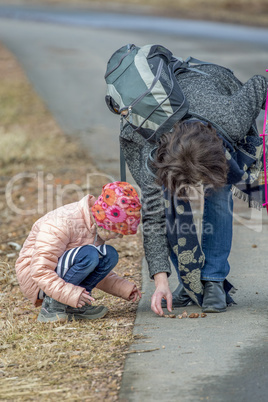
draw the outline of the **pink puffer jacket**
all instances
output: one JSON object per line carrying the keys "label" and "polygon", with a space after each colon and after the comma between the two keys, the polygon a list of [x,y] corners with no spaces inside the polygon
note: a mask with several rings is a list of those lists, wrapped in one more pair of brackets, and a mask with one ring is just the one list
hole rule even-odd
{"label": "pink puffer jacket", "polygon": [[[41,218],[34,224],[30,233],[24,244],[22,249],[16,262],[16,272],[20,287],[25,296],[36,306],[40,305],[42,301],[38,299],[39,290],[42,289],[45,294],[62,303],[69,305],[77,308],[78,300],[84,288],[66,282],[56,274],[55,270],[59,259],[65,251],[72,248],[89,244],[93,244],[96,233],[96,229],[91,220],[90,213],[90,209],[96,200],[92,195],[87,195],[78,202],[68,204],[50,212]],[[120,277],[115,272],[110,272],[96,287],[113,295],[121,297],[128,300],[135,284]],[[96,245],[102,244],[100,240]]]}

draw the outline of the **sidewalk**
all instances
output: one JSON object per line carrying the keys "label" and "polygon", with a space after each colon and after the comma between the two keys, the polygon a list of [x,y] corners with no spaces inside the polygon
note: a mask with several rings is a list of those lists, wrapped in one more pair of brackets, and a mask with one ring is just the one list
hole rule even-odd
{"label": "sidewalk", "polygon": [[[268,368],[267,301],[267,240],[268,236],[267,215],[262,211],[266,224],[262,226],[262,232],[257,232],[240,224],[235,223],[233,246],[230,258],[231,272],[228,278],[238,290],[235,296],[237,305],[229,308],[226,313],[216,314],[208,314],[206,318],[190,319],[166,318],[157,316],[150,310],[150,297],[154,291],[154,282],[149,280],[146,263],[143,264],[143,297],[139,304],[134,330],[136,340],[130,351],[141,351],[128,354],[120,394],[120,402],[160,401],[165,402],[176,401],[180,402],[197,401],[256,401],[261,402],[267,401]],[[191,306],[174,310],[176,316],[186,309],[188,313],[202,311],[197,306]],[[174,272],[170,278],[171,291],[177,286],[176,276]]]}

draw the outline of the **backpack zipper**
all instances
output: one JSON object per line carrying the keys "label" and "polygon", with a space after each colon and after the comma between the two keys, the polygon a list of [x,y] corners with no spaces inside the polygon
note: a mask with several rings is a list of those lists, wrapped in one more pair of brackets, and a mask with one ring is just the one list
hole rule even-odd
{"label": "backpack zipper", "polygon": [[136,46],[132,44],[133,45],[128,45],[128,49],[127,53],[124,54],[121,58],[116,66],[110,71],[106,73],[104,77],[105,79],[117,69],[120,65],[126,56],[128,56],[130,53],[131,52],[136,48]]}

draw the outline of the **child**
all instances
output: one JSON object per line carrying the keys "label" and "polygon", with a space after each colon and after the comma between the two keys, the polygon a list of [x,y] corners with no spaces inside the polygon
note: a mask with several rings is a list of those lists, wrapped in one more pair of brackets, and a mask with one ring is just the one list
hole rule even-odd
{"label": "child", "polygon": [[43,298],[41,310],[37,320],[42,322],[55,321],[64,321],[71,318],[80,319],[94,319],[103,317],[108,311],[105,306],[92,306],[90,302],[95,300],[91,295],[92,288],[96,287],[106,292],[134,302],[141,294],[136,285],[116,275],[112,270],[118,262],[118,254],[114,247],[104,244],[105,241],[129,234],[135,234],[140,221],[140,213],[141,205],[136,191],[129,183],[117,181],[104,186],[102,193],[97,200],[91,195],[87,195],[79,201],[61,207],[46,214],[35,223],[23,246],[16,264],[16,273],[22,291],[29,300],[36,306],[40,305]]}

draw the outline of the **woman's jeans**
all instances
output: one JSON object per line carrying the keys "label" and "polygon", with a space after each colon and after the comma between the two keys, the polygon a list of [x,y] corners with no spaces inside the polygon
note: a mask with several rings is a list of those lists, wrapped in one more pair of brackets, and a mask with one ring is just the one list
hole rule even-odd
{"label": "woman's jeans", "polygon": [[[118,261],[118,254],[116,250],[110,245],[106,245],[106,255],[102,256],[94,246],[86,245],[79,248],[68,270],[64,276],[61,276],[60,272],[57,266],[57,271],[60,276],[67,282],[79,286],[83,287],[89,292],[104,278],[108,275],[111,270],[117,265]],[[68,250],[69,254],[69,261],[71,258],[71,253],[74,252],[78,248],[74,249]],[[65,258],[65,264],[68,264],[68,260],[67,262]],[[68,253],[66,256],[68,257]]]}
{"label": "woman's jeans", "polygon": [[[210,281],[224,281],[230,270],[228,259],[231,250],[233,227],[233,203],[231,189],[231,185],[228,185],[216,191],[210,191],[209,195],[205,196],[204,201],[204,206],[202,230],[201,244],[202,250],[205,256],[205,262],[204,266],[201,270],[201,280]],[[172,250],[170,257],[179,277],[177,262],[177,259]]]}

